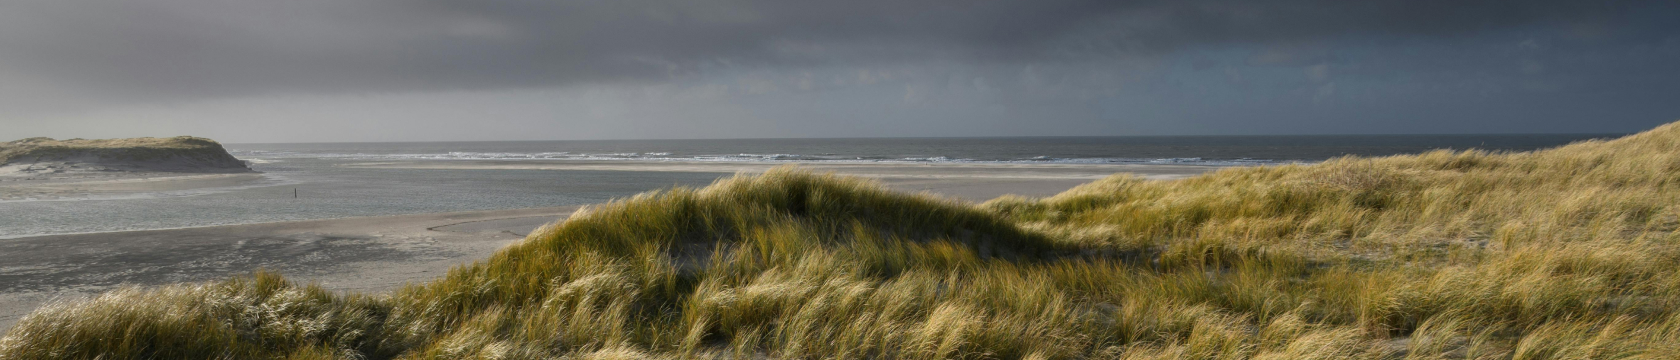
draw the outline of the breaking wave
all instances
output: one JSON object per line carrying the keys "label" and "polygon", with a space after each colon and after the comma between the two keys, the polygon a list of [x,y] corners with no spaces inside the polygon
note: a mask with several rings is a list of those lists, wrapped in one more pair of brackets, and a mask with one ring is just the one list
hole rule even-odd
{"label": "breaking wave", "polygon": [[274,161],[286,158],[304,158],[362,160],[567,160],[594,161],[663,161],[686,162],[815,162],[838,163],[1052,163],[1075,164],[1158,164],[1224,166],[1259,165],[1294,162],[1265,159],[1206,159],[1197,157],[1179,158],[1133,158],[1119,157],[1065,158],[1042,156],[1012,159],[975,159],[940,156],[875,157],[826,154],[815,155],[795,154],[711,154],[677,155],[667,152],[574,153],[570,152],[464,152],[379,154],[375,153],[319,153],[253,150],[233,151],[239,158],[254,161]]}

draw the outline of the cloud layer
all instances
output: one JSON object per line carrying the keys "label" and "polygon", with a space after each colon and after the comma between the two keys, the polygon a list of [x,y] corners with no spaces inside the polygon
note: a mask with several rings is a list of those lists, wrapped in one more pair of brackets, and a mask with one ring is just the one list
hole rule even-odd
{"label": "cloud layer", "polygon": [[[1201,99],[1239,105],[1244,87],[1303,92],[1312,103],[1323,104],[1353,90],[1388,91],[1368,84],[1389,80],[1392,86],[1474,87],[1463,75],[1481,73],[1486,86],[1504,91],[1568,91],[1633,82],[1644,91],[1673,91],[1672,85],[1640,84],[1638,79],[1673,78],[1677,72],[1662,63],[1674,57],[1677,7],[1653,1],[1351,1],[1317,0],[1244,1],[962,0],[899,1],[713,0],[690,1],[392,0],[154,0],[148,1],[10,0],[0,4],[0,110],[17,117],[76,110],[259,97],[381,93],[434,93],[631,85],[680,86],[692,92],[721,84],[738,93],[819,89],[887,81],[904,103],[926,103],[956,91],[991,91],[1001,97],[965,101],[1008,105],[1012,102],[1062,103],[1121,95],[1127,90],[1210,92]],[[854,93],[814,101],[842,103],[862,101]],[[1104,117],[1088,106],[1081,117]],[[1404,96],[1427,97],[1430,89]]]}

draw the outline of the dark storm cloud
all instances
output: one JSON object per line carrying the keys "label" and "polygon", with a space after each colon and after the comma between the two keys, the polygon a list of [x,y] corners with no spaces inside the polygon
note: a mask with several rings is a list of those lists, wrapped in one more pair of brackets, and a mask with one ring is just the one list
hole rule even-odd
{"label": "dark storm cloud", "polygon": [[[1655,3],[1604,1],[1229,1],[937,0],[790,1],[786,0],[623,1],[203,0],[103,1],[59,0],[10,0],[0,3],[0,79],[11,81],[14,93],[23,88],[115,101],[176,101],[257,94],[488,89],[680,78],[709,67],[786,68],[939,62],[1002,64],[1036,62],[1100,63],[1108,59],[1152,56],[1182,50],[1234,44],[1304,44],[1352,36],[1382,41],[1417,38],[1443,38],[1529,27],[1557,28],[1576,36],[1634,36],[1671,29],[1629,28],[1624,19],[1661,6]],[[1307,51],[1256,55],[1249,62],[1297,65],[1325,62],[1325,55]]]}

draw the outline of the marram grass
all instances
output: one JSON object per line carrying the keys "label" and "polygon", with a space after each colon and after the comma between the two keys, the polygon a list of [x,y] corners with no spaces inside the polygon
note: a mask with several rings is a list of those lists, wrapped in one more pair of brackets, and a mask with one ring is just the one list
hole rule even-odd
{"label": "marram grass", "polygon": [[282,359],[536,359],[750,358],[875,359],[1009,358],[1057,359],[1680,359],[1680,128],[1678,124],[1611,141],[1590,141],[1527,154],[1437,151],[1413,156],[1338,159],[1319,164],[1234,168],[1180,181],[1149,181],[1118,174],[1045,199],[1006,197],[978,205],[886,190],[874,182],[781,168],[759,176],[737,176],[700,189],[677,188],[594,206],[441,279],[376,296],[332,293],[263,273],[214,283],[119,289],[89,300],[50,305],[21,320],[0,342],[0,359],[257,358]]}

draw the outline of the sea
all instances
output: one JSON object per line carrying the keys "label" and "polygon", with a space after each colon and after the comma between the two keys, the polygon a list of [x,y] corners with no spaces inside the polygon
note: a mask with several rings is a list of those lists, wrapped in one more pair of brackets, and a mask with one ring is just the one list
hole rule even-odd
{"label": "sea", "polygon": [[0,201],[0,239],[59,234],[179,228],[349,217],[564,206],[597,203],[654,189],[708,184],[727,173],[605,171],[400,169],[340,166],[360,162],[467,160],[686,161],[796,163],[988,163],[1167,164],[1219,167],[1310,163],[1343,156],[1378,156],[1419,153],[1436,149],[1524,151],[1553,147],[1583,140],[1619,137],[1626,134],[1538,134],[1534,135],[1372,135],[928,138],[657,140],[356,143],[224,144],[230,152],[264,174],[264,181],[232,187],[163,192],[116,198],[94,198]]}

